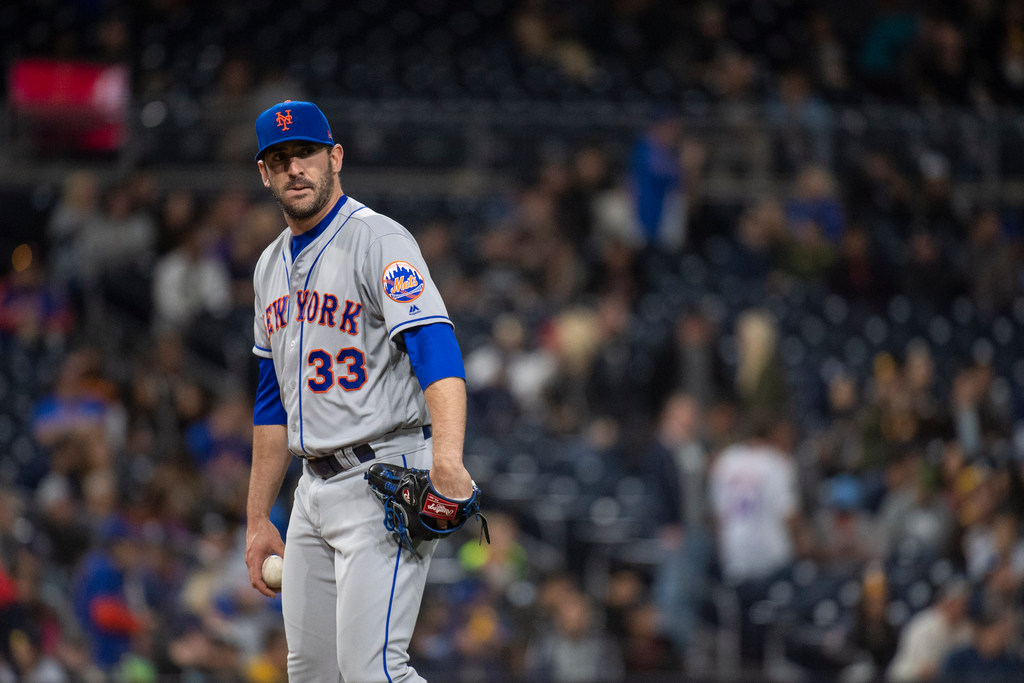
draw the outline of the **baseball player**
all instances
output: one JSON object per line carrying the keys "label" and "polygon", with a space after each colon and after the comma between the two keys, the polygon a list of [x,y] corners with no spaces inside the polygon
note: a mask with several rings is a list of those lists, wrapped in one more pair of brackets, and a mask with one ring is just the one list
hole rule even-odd
{"label": "baseball player", "polygon": [[[384,463],[428,469],[435,491],[455,501],[472,496],[474,484],[462,461],[466,405],[463,364],[451,323],[415,240],[404,227],[344,194],[338,176],[344,157],[321,110],[311,102],[287,101],[267,109],[256,120],[258,170],[279,204],[288,227],[263,253],[255,269],[255,352],[259,363],[259,382],[254,413],[254,446],[247,510],[246,562],[252,586],[265,595],[275,595],[261,575],[262,562],[272,553],[284,556],[281,592],[290,681],[398,682],[423,680],[408,663],[407,649],[414,627],[435,541],[419,541],[414,549],[401,546],[382,524],[382,508],[363,476],[372,463]],[[284,543],[268,516],[293,456],[304,461]]]}

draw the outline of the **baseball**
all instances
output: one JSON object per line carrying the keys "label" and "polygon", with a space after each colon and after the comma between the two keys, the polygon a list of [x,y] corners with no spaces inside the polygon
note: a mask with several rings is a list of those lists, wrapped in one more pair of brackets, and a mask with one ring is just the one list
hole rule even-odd
{"label": "baseball", "polygon": [[283,561],[282,557],[276,554],[272,554],[265,559],[262,565],[262,576],[263,580],[268,587],[272,589],[280,589],[282,581],[282,575]]}

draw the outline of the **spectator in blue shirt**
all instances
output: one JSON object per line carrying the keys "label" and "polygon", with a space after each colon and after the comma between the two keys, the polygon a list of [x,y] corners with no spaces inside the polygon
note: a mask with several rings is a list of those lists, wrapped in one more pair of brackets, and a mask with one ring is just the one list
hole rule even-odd
{"label": "spectator in blue shirt", "polygon": [[75,614],[91,643],[94,661],[105,671],[113,669],[132,648],[133,638],[145,628],[147,619],[140,605],[132,605],[129,596],[129,586],[140,564],[137,546],[141,540],[140,533],[130,524],[119,518],[112,518],[103,529],[104,546],[85,558],[75,584],[73,597]]}
{"label": "spectator in blue shirt", "polygon": [[969,683],[973,682],[998,683],[1024,680],[1024,660],[1010,648],[1016,627],[1014,610],[1007,608],[998,608],[983,615],[975,622],[972,641],[969,645],[952,651],[943,662],[938,679],[944,682]]}
{"label": "spectator in blue shirt", "polygon": [[681,159],[681,124],[677,114],[670,109],[661,109],[655,113],[646,132],[634,145],[631,160],[631,178],[637,218],[642,240],[649,247],[668,252],[678,251],[685,241],[686,225],[685,180]]}

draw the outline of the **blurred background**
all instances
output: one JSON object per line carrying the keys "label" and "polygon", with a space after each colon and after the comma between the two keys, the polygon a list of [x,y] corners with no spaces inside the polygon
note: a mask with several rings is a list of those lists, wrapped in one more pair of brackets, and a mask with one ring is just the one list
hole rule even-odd
{"label": "blurred background", "polygon": [[[1022,680],[1024,457],[1024,117],[1024,3],[1019,0],[759,0],[699,2],[656,0],[295,0],[284,5],[266,0],[25,0],[0,6],[0,454],[0,681],[283,681],[285,654],[279,605],[250,589],[242,556],[255,366],[252,354],[252,265],[284,224],[253,163],[255,115],[283,99],[313,99],[324,109],[345,152],[344,190],[413,231],[448,306],[465,359],[470,403],[466,464],[485,493],[493,543],[481,546],[474,523],[438,548],[411,653],[414,666],[434,681],[729,681]],[[296,466],[274,511],[285,529]]]}

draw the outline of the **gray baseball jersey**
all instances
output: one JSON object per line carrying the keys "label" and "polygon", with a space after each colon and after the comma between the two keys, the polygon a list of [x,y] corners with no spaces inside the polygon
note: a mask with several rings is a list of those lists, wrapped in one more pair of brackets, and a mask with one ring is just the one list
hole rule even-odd
{"label": "gray baseball jersey", "polygon": [[396,334],[419,325],[451,321],[414,238],[402,225],[345,196],[340,207],[326,229],[291,260],[291,232],[287,229],[263,252],[254,272],[255,303],[254,354],[273,360],[287,418],[288,444],[293,454],[317,457],[336,452],[339,448],[366,443],[394,431],[430,423],[423,394],[408,357],[395,343]]}

